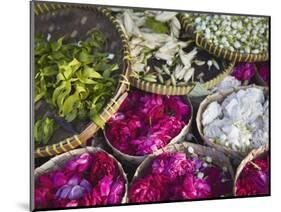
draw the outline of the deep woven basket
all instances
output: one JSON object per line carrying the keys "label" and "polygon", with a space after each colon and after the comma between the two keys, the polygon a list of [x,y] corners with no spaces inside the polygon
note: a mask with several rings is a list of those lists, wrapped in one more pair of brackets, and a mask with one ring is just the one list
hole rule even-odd
{"label": "deep woven basket", "polygon": [[94,154],[98,152],[104,152],[110,156],[117,164],[120,171],[125,180],[125,192],[122,199],[122,203],[126,203],[128,186],[128,182],[127,177],[124,171],[122,166],[114,157],[103,150],[99,148],[90,147],[87,147],[83,148],[79,148],[56,156],[45,163],[39,167],[35,169],[34,174],[35,183],[36,183],[36,179],[40,176],[44,174],[46,174],[52,171],[58,170],[63,168],[66,163],[70,160],[84,153],[89,153]]}
{"label": "deep woven basket", "polygon": [[209,104],[215,101],[221,102],[228,96],[234,92],[245,89],[255,87],[253,88],[257,88],[262,89],[265,95],[268,95],[269,89],[266,87],[259,86],[253,85],[249,85],[251,86],[242,86],[240,87],[223,90],[208,96],[202,101],[200,105],[197,113],[196,122],[198,131],[202,139],[206,145],[216,148],[218,150],[223,152],[230,157],[239,161],[240,161],[248,154],[243,154],[239,152],[226,147],[215,143],[211,141],[206,137],[204,136],[203,131],[203,127],[201,122],[202,120],[202,116]]}
{"label": "deep woven basket", "polygon": [[196,42],[197,46],[206,50],[211,54],[219,58],[221,58],[229,61],[238,62],[259,62],[268,60],[269,56],[269,53],[267,52],[262,53],[258,54],[253,54],[241,53],[237,51],[231,51],[220,47],[214,44],[209,42],[208,40],[198,33],[194,33],[194,28],[192,24],[184,14],[179,14],[179,19],[181,23],[183,28]]}
{"label": "deep woven basket", "polygon": [[236,184],[238,179],[244,168],[247,164],[248,163],[257,158],[266,154],[268,154],[269,149],[269,145],[265,145],[263,146],[262,146],[257,149],[252,150],[241,162],[236,171],[235,177],[234,180],[233,192],[236,197]]}
{"label": "deep woven basket", "polygon": [[[159,94],[164,95],[186,95],[191,92],[195,85],[189,85],[183,86],[185,85],[179,86],[169,86],[156,83],[148,82],[143,80],[130,77],[130,81],[131,85],[139,89],[147,92]],[[212,88],[221,82],[227,75],[231,74],[232,70],[234,66],[234,63],[230,63],[226,69],[221,73],[212,79],[204,83],[202,83],[202,87],[206,89],[207,90]]]}
{"label": "deep woven basket", "polygon": [[[161,153],[168,152],[181,152],[185,153],[188,157],[203,157],[207,156],[211,157],[214,164],[222,168],[226,167],[229,172],[232,179],[233,181],[234,177],[234,174],[232,166],[229,159],[221,152],[216,150],[216,149],[196,144],[185,141],[185,142],[175,144],[171,144],[164,148],[159,150],[153,154],[147,157],[138,167],[129,186],[133,183],[134,180],[140,177],[144,177],[145,171],[149,166],[151,161],[156,158],[156,156],[160,155]],[[189,147],[193,147],[194,153],[191,154],[188,150]]]}
{"label": "deep woven basket", "polygon": [[[117,20],[112,16],[108,10],[91,6],[72,4],[50,3],[34,3],[35,25],[35,33],[39,32],[45,35],[50,32],[52,33],[52,37],[58,38],[60,36],[64,35],[66,40],[71,38],[71,34],[76,33],[78,38],[83,36],[90,29],[95,27],[102,31],[109,39],[111,43],[106,47],[117,56],[114,58],[119,65],[122,72],[120,73],[119,82],[114,95],[99,115],[104,124],[116,111],[125,98],[126,98],[129,87],[129,83],[128,79],[130,67],[130,62],[129,58],[130,52],[127,40],[127,36],[123,33],[122,29]],[[83,146],[87,140],[93,136],[97,132],[100,127],[93,123],[86,122],[88,123],[79,123],[79,132],[75,134],[67,133],[65,131],[59,132],[54,141],[50,142],[53,145],[38,147],[35,151],[35,157],[45,157],[60,154],[71,150],[79,146]],[[80,20],[85,15],[88,19],[87,24],[81,25]]]}
{"label": "deep woven basket", "polygon": [[[106,135],[106,130],[103,130],[104,135],[106,143],[109,145],[112,150],[114,155],[121,161],[123,161],[126,163],[128,163],[134,165],[138,165],[147,157],[152,154],[150,154],[142,156],[134,156],[126,154],[122,152],[113,146],[108,139]],[[186,97],[186,100],[191,108],[191,112],[190,117],[187,124],[185,125],[177,136],[172,139],[171,140],[168,145],[171,144],[181,141],[182,141],[189,131],[190,131],[192,123],[193,115],[193,110],[192,105],[188,97]]]}

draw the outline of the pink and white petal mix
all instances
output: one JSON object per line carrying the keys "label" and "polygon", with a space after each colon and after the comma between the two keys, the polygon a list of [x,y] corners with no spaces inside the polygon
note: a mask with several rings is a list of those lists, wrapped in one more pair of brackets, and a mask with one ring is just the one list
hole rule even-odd
{"label": "pink and white petal mix", "polygon": [[135,203],[168,201],[179,200],[196,199],[213,198],[228,195],[230,195],[232,191],[233,182],[229,173],[212,163],[206,163],[203,159],[186,157],[186,154],[178,152],[177,153],[167,152],[159,155],[151,161],[148,167],[145,171],[144,176],[136,178],[133,182],[129,190],[129,202]]}

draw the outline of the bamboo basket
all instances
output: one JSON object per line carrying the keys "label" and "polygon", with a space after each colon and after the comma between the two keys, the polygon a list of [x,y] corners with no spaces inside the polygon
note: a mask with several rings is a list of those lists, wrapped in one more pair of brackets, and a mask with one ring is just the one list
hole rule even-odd
{"label": "bamboo basket", "polygon": [[[128,79],[130,67],[130,62],[129,58],[130,52],[128,44],[127,37],[123,32],[121,27],[116,19],[112,16],[108,10],[91,6],[74,4],[52,3],[34,3],[35,25],[35,33],[39,32],[45,35],[51,31],[52,33],[52,37],[57,37],[65,34],[65,39],[71,38],[75,30],[78,37],[82,37],[85,32],[93,27],[97,27],[103,32],[112,40],[119,40],[115,43],[110,43],[113,45],[106,47],[116,53],[116,59],[122,71],[120,74],[118,85],[115,94],[107,104],[99,116],[103,123],[103,124],[116,112],[120,105],[126,97],[130,86]],[[94,123],[89,121],[81,126],[79,132],[74,134],[62,132],[53,143],[52,145],[44,146],[36,148],[35,153],[35,158],[57,155],[71,150],[84,145],[86,141],[96,133],[100,127]],[[87,16],[88,19],[87,23],[82,26],[79,22],[83,16]],[[73,32],[69,30],[74,30]]]}
{"label": "bamboo basket", "polygon": [[248,163],[255,159],[268,153],[269,149],[269,145],[266,145],[262,146],[257,149],[253,149],[242,161],[238,167],[236,171],[235,177],[234,180],[233,192],[234,196],[238,196],[236,194],[236,184],[238,179],[244,168],[247,164]]}
{"label": "bamboo basket", "polygon": [[[185,141],[185,142],[175,144],[171,144],[164,148],[159,150],[153,154],[148,156],[138,167],[129,186],[133,183],[135,179],[139,178],[144,176],[145,172],[145,171],[149,166],[152,160],[156,158],[156,156],[157,156],[165,152],[181,152],[185,153],[188,157],[203,157],[207,156],[211,157],[214,164],[224,169],[225,167],[228,171],[233,181],[234,177],[234,174],[232,166],[229,159],[221,152],[216,150],[216,149],[196,144]],[[195,152],[191,153],[188,150],[189,147],[192,147],[194,151]],[[128,198],[126,202],[129,202]]]}
{"label": "bamboo basket", "polygon": [[120,171],[125,180],[125,192],[122,199],[122,203],[126,203],[128,186],[128,182],[127,177],[124,171],[122,166],[114,157],[103,150],[99,148],[87,147],[83,148],[80,148],[73,150],[70,151],[54,157],[39,167],[35,169],[34,174],[35,178],[35,182],[38,177],[44,174],[46,174],[52,171],[58,170],[63,168],[66,163],[70,160],[86,152],[94,154],[98,152],[104,152],[108,154],[117,164]]}
{"label": "bamboo basket", "polygon": [[240,86],[240,87],[223,90],[211,95],[207,96],[201,103],[198,110],[196,120],[197,128],[200,135],[205,144],[218,150],[223,152],[228,156],[239,161],[241,161],[245,156],[245,154],[243,154],[237,151],[232,150],[221,145],[215,143],[211,141],[211,140],[204,136],[203,131],[203,127],[201,122],[202,118],[202,116],[204,112],[210,103],[216,101],[221,102],[228,96],[234,92],[236,92],[240,90],[244,90],[248,88],[257,88],[262,89],[265,95],[268,95],[269,91],[270,90],[266,87],[259,86],[253,85],[249,85],[251,86]]}
{"label": "bamboo basket", "polygon": [[188,19],[184,14],[180,14],[179,17],[180,22],[183,28],[196,42],[197,46],[206,50],[211,54],[219,58],[221,58],[229,61],[238,62],[252,62],[265,61],[269,59],[269,53],[267,52],[262,53],[258,54],[253,54],[241,53],[237,51],[231,51],[220,47],[214,44],[209,42],[208,40],[198,33],[195,33],[194,30],[193,26]]}
{"label": "bamboo basket", "polygon": [[[147,92],[159,94],[164,95],[186,95],[192,91],[192,90],[195,86],[194,84],[188,85],[175,86],[169,85],[164,85],[156,83],[148,82],[134,77],[130,77],[130,81],[131,85],[139,89]],[[216,76],[212,79],[203,83],[202,82],[202,87],[208,90],[212,88],[221,82],[227,75],[231,74],[232,70],[234,66],[234,63],[230,63],[225,69],[223,72]]]}
{"label": "bamboo basket", "polygon": [[[107,144],[112,150],[114,155],[120,160],[133,165],[138,165],[147,157],[152,154],[150,154],[142,156],[135,156],[126,154],[122,152],[113,146],[108,139],[106,135],[106,130],[103,130],[105,141]],[[191,108],[191,112],[190,117],[187,124],[185,125],[177,136],[172,139],[171,140],[168,145],[171,144],[178,142],[183,140],[186,134],[190,131],[192,123],[193,114],[193,110],[192,105],[188,97],[186,97],[188,103]]]}

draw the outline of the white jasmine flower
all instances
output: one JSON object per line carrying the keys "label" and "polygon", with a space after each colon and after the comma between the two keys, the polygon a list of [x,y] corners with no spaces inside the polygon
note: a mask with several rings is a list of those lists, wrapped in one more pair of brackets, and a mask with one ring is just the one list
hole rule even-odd
{"label": "white jasmine flower", "polygon": [[193,147],[189,146],[188,149],[188,151],[191,155],[192,153],[193,155],[194,151]]}

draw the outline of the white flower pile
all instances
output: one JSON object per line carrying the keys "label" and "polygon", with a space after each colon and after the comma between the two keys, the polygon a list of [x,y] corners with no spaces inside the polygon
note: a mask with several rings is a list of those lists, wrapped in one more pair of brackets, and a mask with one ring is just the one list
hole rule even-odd
{"label": "white flower pile", "polygon": [[231,51],[238,51],[242,53],[251,53],[256,54],[266,52],[268,51],[269,31],[269,19],[266,17],[253,17],[245,16],[223,15],[197,14],[190,14],[185,15],[194,23],[195,31],[202,34],[207,39],[212,43],[222,48],[225,48]]}
{"label": "white flower pile", "polygon": [[[186,42],[179,41],[178,38],[180,32],[181,26],[179,21],[176,16],[178,14],[175,12],[150,11],[137,12],[128,9],[117,15],[117,17],[125,29],[124,31],[126,32],[130,40],[131,54],[134,60],[132,69],[138,72],[140,71],[144,71],[146,66],[146,60],[153,56],[153,55],[159,59],[167,60],[167,64],[171,64],[174,57],[177,52],[181,49],[187,46]],[[155,33],[151,30],[145,26],[145,21],[147,17],[152,17],[156,20],[167,24],[170,30],[170,34],[164,33]]]}
{"label": "white flower pile", "polygon": [[[179,40],[181,25],[177,17],[176,18],[177,12],[157,11],[148,10],[144,11],[137,11],[126,9],[117,15],[117,17],[123,27],[129,38],[129,42],[131,50],[132,62],[132,70],[136,77],[142,76],[144,80],[151,82],[159,82],[163,84],[166,83],[162,76],[167,75],[171,84],[176,85],[179,81],[188,82],[193,76],[195,70],[192,63],[202,65],[206,62],[196,60],[195,57],[198,51],[197,47],[194,47],[189,53],[182,50],[193,42]],[[165,33],[156,33],[145,25],[146,21],[148,17],[152,17],[155,20],[165,24],[169,30]],[[158,60],[162,60],[167,63],[159,67],[155,66],[151,68],[148,64],[148,60],[151,58],[155,58]],[[218,66],[216,60],[213,64]],[[175,64],[176,59],[178,61],[176,65]]]}
{"label": "white flower pile", "polygon": [[228,75],[230,76],[227,76],[217,85],[211,90],[212,94],[214,92],[216,92],[220,90],[234,88],[241,86],[241,81],[237,80],[234,76]]}
{"label": "white flower pile", "polygon": [[233,93],[224,99],[222,103],[215,101],[208,105],[203,114],[202,120],[204,136],[208,138],[211,141],[244,154],[248,152],[252,149],[268,143],[269,137],[269,121],[268,117],[269,115],[268,102],[262,90],[258,88],[249,88],[247,89],[238,91]]}

